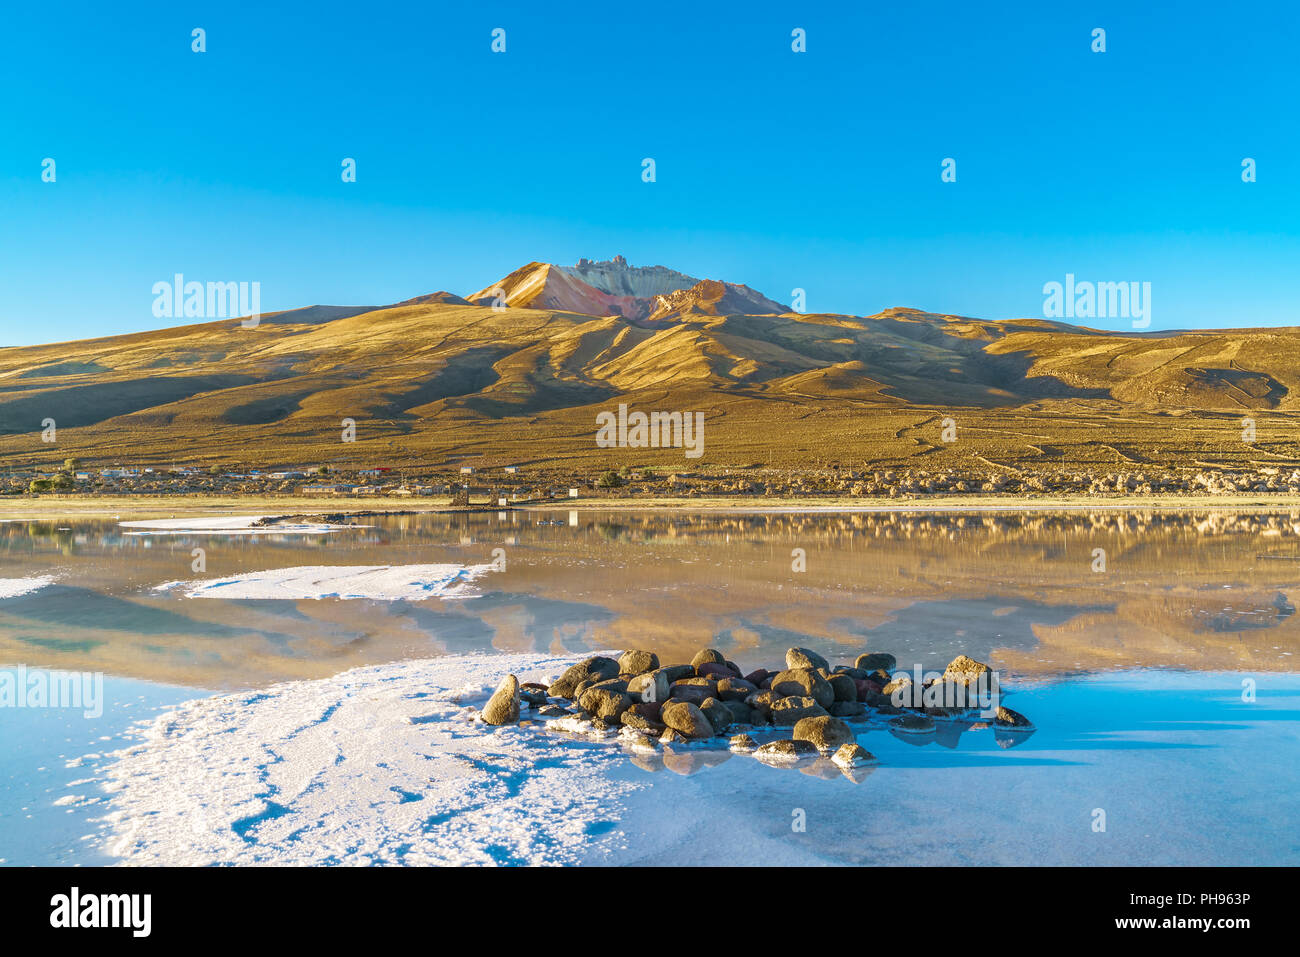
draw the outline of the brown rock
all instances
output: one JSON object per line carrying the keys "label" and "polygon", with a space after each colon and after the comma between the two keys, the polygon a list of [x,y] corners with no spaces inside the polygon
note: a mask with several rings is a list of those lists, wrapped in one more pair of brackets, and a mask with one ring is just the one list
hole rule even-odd
{"label": "brown rock", "polygon": [[548,694],[552,697],[572,698],[576,692],[578,684],[584,681],[596,681],[617,677],[619,670],[618,663],[612,659],[600,656],[594,656],[572,666],[563,673],[559,679],[548,688]]}
{"label": "brown rock", "polygon": [[626,650],[618,659],[618,664],[621,673],[636,675],[659,668],[659,660],[657,655],[651,652],[643,650]]}
{"label": "brown rock", "polygon": [[855,668],[871,671],[883,670],[891,673],[897,666],[897,661],[894,655],[886,653],[864,653],[855,660]]}
{"label": "brown rock", "polygon": [[671,688],[665,669],[658,669],[636,675],[628,682],[627,691],[635,700],[654,702],[662,702],[669,697]]}
{"label": "brown rock", "polygon": [[856,742],[855,734],[843,720],[832,716],[819,716],[800,719],[794,726],[792,737],[796,740],[805,740],[810,742],[821,751],[834,751],[842,745]]}
{"label": "brown rock", "polygon": [[858,689],[853,679],[847,675],[841,674],[833,674],[827,679],[827,683],[832,687],[835,702],[856,702],[858,698]]}
{"label": "brown rock", "polygon": [[697,669],[701,664],[710,663],[725,664],[725,659],[722,654],[715,649],[708,648],[700,651],[693,657],[690,664],[693,669]]}
{"label": "brown rock", "polygon": [[700,706],[706,699],[714,697],[712,688],[693,685],[676,684],[670,690],[669,701],[685,701]]}
{"label": "brown rock", "polygon": [[734,678],[724,678],[717,683],[717,695],[724,700],[737,701],[743,701],[750,695],[757,691],[757,687],[746,679]]}
{"label": "brown rock", "polygon": [[655,734],[661,733],[666,726],[659,722],[650,720],[629,709],[620,715],[620,723],[624,726]]}
{"label": "brown rock", "polygon": [[622,714],[628,710],[633,703],[631,697],[621,691],[598,688],[591,688],[582,693],[579,699],[579,705],[596,719],[611,724],[617,724]]}
{"label": "brown rock", "polygon": [[698,707],[688,702],[680,701],[671,701],[662,708],[662,721],[671,729],[688,738],[694,739],[712,737],[715,732],[708,720]]}
{"label": "brown rock", "polygon": [[843,768],[855,768],[875,762],[875,757],[856,743],[846,743],[835,752],[831,760]]}
{"label": "brown rock", "polygon": [[815,746],[806,741],[789,739],[782,739],[763,744],[754,751],[754,756],[760,760],[778,763],[792,763],[804,758],[816,756],[818,752]]}
{"label": "brown rock", "polygon": [[826,709],[835,699],[835,693],[828,682],[814,670],[809,668],[799,668],[785,670],[773,678],[771,689],[781,697],[798,696],[806,696],[814,698],[818,704]]}
{"label": "brown rock", "polygon": [[739,753],[751,753],[757,749],[757,744],[752,737],[747,734],[740,734],[731,738],[729,744],[730,750]]}
{"label": "brown rock", "polygon": [[723,734],[735,720],[731,711],[725,702],[715,698],[709,698],[700,705],[700,711],[708,721],[715,734]]}
{"label": "brown rock", "polygon": [[662,702],[634,702],[628,710],[640,715],[652,721],[660,721]]}
{"label": "brown rock", "polygon": [[828,716],[828,712],[818,704],[815,699],[805,696],[788,696],[779,699],[773,703],[769,712],[769,719],[772,724],[784,727],[793,727],[799,720],[810,717],[823,716]]}
{"label": "brown rock", "polygon": [[815,670],[829,670],[829,664],[823,656],[809,649],[800,647],[792,647],[787,650],[785,657],[787,670],[808,668]]}
{"label": "brown rock", "polygon": [[519,719],[520,711],[520,687],[517,677],[511,673],[503,680],[482,710],[482,718],[485,723],[492,725],[503,725],[516,723]]}
{"label": "brown rock", "polygon": [[764,690],[753,693],[745,699],[744,703],[752,709],[761,713],[766,717],[770,711],[772,706],[781,697],[771,690]]}

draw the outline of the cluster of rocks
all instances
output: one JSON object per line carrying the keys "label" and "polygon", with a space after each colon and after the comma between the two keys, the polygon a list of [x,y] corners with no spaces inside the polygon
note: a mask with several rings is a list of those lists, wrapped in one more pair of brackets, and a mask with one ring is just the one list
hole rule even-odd
{"label": "cluster of rocks", "polygon": [[[858,656],[853,666],[831,666],[819,653],[799,647],[787,649],[783,670],[760,668],[746,674],[714,648],[701,649],[688,664],[662,665],[654,652],[626,650],[617,659],[598,655],[576,663],[550,684],[522,683],[512,674],[503,681],[481,712],[482,721],[493,726],[519,722],[523,703],[558,731],[618,733],[635,749],[710,741],[730,734],[729,749],[772,764],[799,762],[803,757],[828,756],[841,768],[855,768],[876,760],[858,744],[849,722],[883,718],[899,737],[933,731],[937,720],[961,718],[974,708],[952,707],[953,695],[922,693],[947,688],[973,689],[982,681],[986,687],[994,676],[987,666],[963,655],[953,660],[938,681],[944,688],[934,689],[934,680],[917,690],[906,675],[890,676],[897,663],[894,655],[871,651]],[[1034,726],[1021,714],[1000,706],[992,723],[997,730],[1029,731]],[[750,732],[767,737],[787,728],[790,735],[759,743]]]}

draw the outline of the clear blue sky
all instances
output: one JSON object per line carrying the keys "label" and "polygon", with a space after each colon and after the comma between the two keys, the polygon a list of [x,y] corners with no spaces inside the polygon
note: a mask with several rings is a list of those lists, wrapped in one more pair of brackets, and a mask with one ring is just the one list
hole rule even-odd
{"label": "clear blue sky", "polygon": [[[869,313],[898,304],[985,317],[1042,315],[1042,285],[1072,272],[1081,279],[1151,281],[1154,328],[1300,324],[1300,15],[1295,4],[979,3],[951,4],[654,2],[647,4],[301,3],[293,11],[258,3],[8,4],[0,37],[0,345],[53,341],[170,325],[152,315],[152,284],[182,272],[188,279],[261,282],[263,312],[313,303],[385,303],[440,289],[466,294],[532,259],[564,263],[613,255],[749,284],[784,302],[802,286],[809,310]],[[791,28],[807,29],[808,53],[791,53]],[[358,160],[358,183],[340,182],[342,158]],[[957,183],[940,183],[942,158],[957,159]],[[1241,182],[1242,158],[1258,160],[1258,183]],[[507,53],[490,52],[492,28],[507,29]],[[1092,28],[1107,29],[1107,53],[1090,52]],[[207,53],[191,53],[191,28],[207,30]],[[641,182],[641,158],[656,158],[658,182]],[[56,159],[57,183],[41,183],[42,158]]]}

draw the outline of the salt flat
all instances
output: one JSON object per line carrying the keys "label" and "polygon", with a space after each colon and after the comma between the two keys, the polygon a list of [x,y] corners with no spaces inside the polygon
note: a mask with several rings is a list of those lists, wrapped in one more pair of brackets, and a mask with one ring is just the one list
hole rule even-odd
{"label": "salt flat", "polygon": [[304,600],[330,598],[398,601],[473,597],[478,594],[471,583],[490,569],[489,565],[464,566],[449,564],[413,564],[393,566],[304,566],[248,572],[233,577],[168,582],[155,587],[157,591],[179,591],[189,598]]}
{"label": "salt flat", "polygon": [[140,728],[138,743],[110,756],[98,773],[110,808],[101,839],[108,853],[127,864],[697,864],[710,860],[738,864],[1295,864],[1300,854],[1288,824],[1300,810],[1294,719],[1300,684],[1294,676],[1260,678],[1257,701],[1242,701],[1240,675],[1139,672],[1034,683],[1014,692],[1014,705],[1033,717],[1039,731],[1010,750],[994,734],[953,728],[928,736],[897,736],[872,721],[858,726],[858,741],[879,757],[879,765],[851,779],[822,758],[783,770],[712,746],[632,751],[615,739],[598,742],[530,727],[491,728],[473,720],[493,684],[508,672],[545,681],[574,660],[546,655],[472,655],[402,662],[186,703]]}

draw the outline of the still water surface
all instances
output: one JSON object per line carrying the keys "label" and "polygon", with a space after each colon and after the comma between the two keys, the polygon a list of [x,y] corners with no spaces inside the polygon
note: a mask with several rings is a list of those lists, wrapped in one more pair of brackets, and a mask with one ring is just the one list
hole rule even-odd
{"label": "still water surface", "polygon": [[[641,646],[675,662],[710,644],[747,669],[778,664],[791,644],[814,648],[838,665],[867,650],[892,652],[902,667],[938,668],[962,652],[995,667],[1013,692],[1007,703],[1030,716],[1038,731],[1011,744],[979,729],[904,739],[874,725],[858,738],[882,763],[855,785],[823,765],[782,772],[722,753],[673,759],[621,759],[611,775],[659,773],[654,800],[688,799],[695,780],[710,775],[708,806],[755,830],[751,862],[860,862],[1299,863],[1291,822],[1300,810],[1300,723],[1295,602],[1300,592],[1300,515],[1287,513],[705,514],[563,511],[344,518],[356,526],[309,534],[139,533],[108,519],[0,524],[0,580],[52,576],[53,584],[0,601],[0,664],[106,673],[105,714],[95,723],[64,712],[0,709],[0,858],[9,863],[100,860],[93,835],[103,796],[78,793],[79,756],[110,751],[130,722],[186,697],[331,675],[358,665],[450,654],[508,652],[573,653]],[[298,566],[493,564],[475,583],[478,597],[416,601],[198,599],[159,584],[198,578],[241,579],[255,572]],[[793,801],[837,825],[791,841],[763,808]],[[633,842],[626,859],[667,863],[675,851]],[[1094,828],[1098,808],[1109,814],[1108,831]],[[193,572],[198,548],[207,571]]]}

